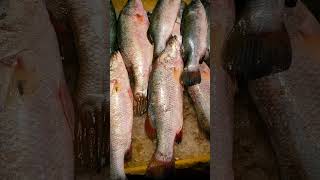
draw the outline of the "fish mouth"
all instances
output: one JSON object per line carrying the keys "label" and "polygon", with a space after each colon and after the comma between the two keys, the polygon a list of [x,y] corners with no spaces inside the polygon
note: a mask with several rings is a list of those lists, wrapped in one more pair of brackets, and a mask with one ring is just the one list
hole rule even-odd
{"label": "fish mouth", "polygon": [[135,93],[134,98],[134,114],[140,116],[142,116],[147,110],[147,96],[144,94],[140,92],[136,92],[138,93]]}

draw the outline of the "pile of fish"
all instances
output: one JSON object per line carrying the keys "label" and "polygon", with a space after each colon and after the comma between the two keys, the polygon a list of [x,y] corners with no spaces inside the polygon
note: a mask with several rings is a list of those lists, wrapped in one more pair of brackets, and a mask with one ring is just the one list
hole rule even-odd
{"label": "pile of fish", "polygon": [[130,157],[133,119],[134,115],[140,116],[147,112],[147,118],[145,122],[145,131],[150,139],[156,139],[156,149],[148,165],[147,176],[158,178],[168,177],[173,174],[175,169],[174,144],[182,142],[183,114],[183,91],[186,89],[194,103],[200,125],[209,138],[210,130],[210,69],[203,61],[208,58],[208,22],[205,9],[200,0],[195,0],[187,5],[180,0],[159,0],[156,5],[151,15],[145,11],[141,0],[129,0],[120,13],[118,19],[114,16],[112,22],[116,22],[117,32],[116,36],[112,35],[111,47],[117,47],[112,54],[110,68],[110,72],[111,134],[111,160],[111,179],[125,179],[124,160]]}

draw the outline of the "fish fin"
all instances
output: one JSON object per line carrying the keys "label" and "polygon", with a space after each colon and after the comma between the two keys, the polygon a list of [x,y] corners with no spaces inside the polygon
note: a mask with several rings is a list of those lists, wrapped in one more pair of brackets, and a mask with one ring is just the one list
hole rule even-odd
{"label": "fish fin", "polygon": [[153,38],[151,32],[151,28],[149,28],[147,32],[147,37],[150,43],[153,44],[154,44]]}
{"label": "fish fin", "polygon": [[241,27],[235,27],[232,31],[227,40],[223,52],[223,65],[225,70],[232,75],[238,79],[249,80],[257,79],[258,78],[287,70],[291,64],[292,53],[291,44],[288,33],[286,31],[283,25],[282,28],[278,30],[273,32],[268,32],[250,33],[243,33]]}
{"label": "fish fin", "polygon": [[167,179],[174,176],[175,172],[175,164],[174,157],[169,161],[163,161],[156,159],[155,154],[152,157],[147,169],[146,175],[147,177],[151,177],[157,179]]}
{"label": "fish fin", "polygon": [[140,93],[135,93],[134,100],[134,109],[135,115],[141,116],[146,112],[147,108],[147,97]]}
{"label": "fish fin", "polygon": [[285,6],[291,8],[296,7],[297,3],[297,0],[285,0]]}
{"label": "fish fin", "polygon": [[129,149],[126,151],[125,156],[124,158],[125,162],[130,161],[132,158],[132,144],[131,142]]}
{"label": "fish fin", "polygon": [[179,144],[182,142],[183,133],[182,129],[176,134],[175,141],[178,145]]}
{"label": "fish fin", "polygon": [[68,128],[69,128],[72,135],[72,139],[74,139],[74,131],[75,115],[72,99],[69,93],[68,88],[65,82],[66,81],[61,81],[60,84],[58,93],[59,99],[61,103],[64,114]]}
{"label": "fish fin", "polygon": [[184,70],[181,77],[182,79],[183,84],[186,86],[191,86],[201,83],[201,74],[199,70],[195,71],[190,71]]}
{"label": "fish fin", "polygon": [[148,113],[147,114],[145,122],[145,131],[147,136],[152,140],[154,140],[156,137],[156,131],[155,127],[152,126],[154,125],[152,125],[150,117]]}

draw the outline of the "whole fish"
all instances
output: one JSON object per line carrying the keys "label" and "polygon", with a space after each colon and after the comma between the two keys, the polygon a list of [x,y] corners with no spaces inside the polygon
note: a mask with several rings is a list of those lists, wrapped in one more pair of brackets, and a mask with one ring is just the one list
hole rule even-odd
{"label": "whole fish", "polygon": [[239,17],[232,30],[225,45],[224,52],[224,68],[233,76],[240,80],[254,79],[286,70],[288,69],[291,63],[291,46],[288,34],[283,22],[283,18],[285,5],[285,0],[246,0],[243,10],[239,13]]}
{"label": "whole fish", "polygon": [[152,60],[153,56],[152,49],[153,48],[147,38],[147,31],[149,26],[149,22],[146,11],[144,9],[141,0],[128,0],[128,1],[124,8],[121,12],[119,17],[118,26],[118,40],[120,51],[123,57],[126,66],[130,75],[130,71],[133,72],[134,84],[134,88],[133,88],[135,103],[134,108],[135,114],[143,114],[146,110],[148,82],[151,69]]}
{"label": "whole fish", "polygon": [[81,163],[81,166],[91,169],[95,169],[99,168],[101,159],[99,145],[102,141],[99,130],[102,122],[104,118],[102,114],[102,105],[106,98],[107,78],[108,80],[107,73],[108,65],[107,58],[108,46],[107,48],[108,41],[107,26],[108,28],[107,17],[107,2],[103,0],[69,0],[65,1],[70,9],[70,17],[74,34],[79,60],[79,73],[75,96],[76,103],[77,117],[75,133],[76,134],[75,145],[75,157],[77,157]]}
{"label": "whole fish", "polygon": [[0,24],[0,96],[0,145],[0,175],[1,179],[40,179],[57,180],[55,179],[67,180],[74,179],[73,156],[73,144],[72,140],[73,134],[74,112],[72,102],[64,78],[62,66],[59,53],[59,47],[57,41],[44,1],[40,0],[30,0],[24,1],[12,0],[10,1],[1,1],[0,6],[1,11]]}
{"label": "whole fish", "polygon": [[148,166],[147,172],[147,176],[157,177],[166,177],[172,174],[175,168],[174,149],[175,140],[178,144],[182,139],[183,111],[183,88],[180,82],[180,78],[183,68],[183,61],[180,55],[180,45],[176,36],[172,36],[169,40],[165,49],[155,61],[153,66],[153,70],[150,82],[148,109],[148,117],[145,124],[147,135],[151,138],[157,137],[157,147]]}
{"label": "whole fish", "polygon": [[[292,9],[286,9],[286,14],[285,23],[289,33],[292,44],[293,59],[290,68],[286,71],[251,81],[249,84],[249,89],[254,101],[266,124],[271,137],[271,141],[279,162],[281,179],[298,179],[315,180],[320,178],[319,166],[320,164],[320,126],[319,122],[320,110],[320,93],[319,89],[320,85],[320,59],[309,53],[308,49],[310,48],[308,39],[319,36],[320,34],[320,24],[301,2],[297,2],[297,6]],[[320,45],[319,41],[314,45],[319,49]]]}
{"label": "whole fish", "polygon": [[185,62],[185,66],[184,71],[181,78],[185,86],[190,86],[201,83],[201,77],[199,69],[199,63],[205,59],[209,52],[208,51],[208,23],[205,9],[202,4],[200,0],[193,0],[185,9],[183,13],[181,33],[183,37],[182,43],[183,53],[183,58]]}
{"label": "whole fish", "polygon": [[188,87],[188,92],[190,96],[193,101],[198,117],[198,121],[200,125],[200,126],[204,131],[209,138],[210,136],[210,70],[206,63],[202,63],[201,65],[200,63],[200,71],[202,80],[201,83],[193,86]]}
{"label": "whole fish", "polygon": [[110,159],[110,170],[111,178],[116,180],[121,179],[126,179],[124,168],[124,159],[126,154],[129,150],[131,146],[132,127],[133,119],[133,98],[128,75],[127,71],[120,52],[116,52],[111,56],[110,73],[110,102],[111,118],[110,129],[111,131],[110,136],[111,140]]}
{"label": "whole fish", "polygon": [[110,0],[110,16],[109,14],[110,23],[109,21],[110,27],[109,25],[110,29],[110,38],[109,36],[110,40],[110,49],[111,53],[115,51],[117,48],[117,18],[116,14],[112,1]]}
{"label": "whole fish", "polygon": [[165,49],[167,41],[168,41],[171,36],[180,8],[181,0],[158,0],[158,1],[153,11],[150,19],[151,23],[149,28],[148,31],[148,37],[150,42],[154,45],[154,49],[153,53],[155,58],[160,55],[161,52]]}
{"label": "whole fish", "polygon": [[212,10],[216,15],[211,17],[211,30],[212,34],[211,39],[213,56],[210,68],[211,70],[211,87],[210,85],[211,97],[210,112],[212,118],[210,124],[210,146],[211,150],[210,179],[213,180],[234,180],[233,165],[233,118],[234,110],[233,112],[235,89],[235,83],[228,73],[223,69],[222,64],[223,64],[222,49],[227,37],[233,26],[235,19],[235,8],[233,0],[217,0],[212,2]]}

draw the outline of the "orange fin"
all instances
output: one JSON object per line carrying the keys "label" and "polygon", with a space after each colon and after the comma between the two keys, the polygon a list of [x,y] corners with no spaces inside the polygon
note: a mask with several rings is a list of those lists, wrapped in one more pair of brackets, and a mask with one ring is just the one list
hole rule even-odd
{"label": "orange fin", "polygon": [[147,114],[145,122],[145,131],[148,137],[152,140],[154,140],[156,137],[156,131],[155,127],[152,126],[150,116],[149,118],[149,114]]}
{"label": "orange fin", "polygon": [[147,177],[151,177],[157,179],[165,179],[172,178],[175,174],[175,164],[174,157],[169,161],[167,162],[156,159],[155,154],[154,154],[148,166],[146,174]]}

